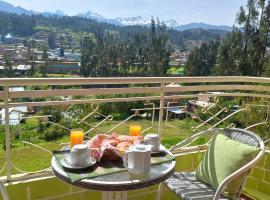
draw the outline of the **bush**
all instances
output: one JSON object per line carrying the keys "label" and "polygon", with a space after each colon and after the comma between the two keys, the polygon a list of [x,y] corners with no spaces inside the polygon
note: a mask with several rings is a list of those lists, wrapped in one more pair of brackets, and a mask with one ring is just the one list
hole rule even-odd
{"label": "bush", "polygon": [[54,141],[61,138],[69,133],[68,131],[56,125],[53,124],[51,125],[45,129],[42,133],[41,138],[46,141]]}

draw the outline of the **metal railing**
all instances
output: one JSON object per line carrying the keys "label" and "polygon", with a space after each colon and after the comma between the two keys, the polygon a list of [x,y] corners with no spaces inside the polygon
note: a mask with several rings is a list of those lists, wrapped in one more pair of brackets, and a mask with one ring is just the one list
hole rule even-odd
{"label": "metal railing", "polygon": [[[10,78],[0,79],[0,85],[3,89],[0,92],[0,108],[5,108],[5,126],[6,172],[7,181],[13,180],[11,171],[12,167],[11,158],[11,128],[9,122],[10,108],[21,106],[35,107],[46,106],[55,106],[81,104],[89,104],[94,103],[96,104],[114,102],[151,101],[159,101],[159,107],[153,107],[152,110],[159,110],[158,131],[160,135],[163,133],[163,122],[165,105],[167,102],[184,99],[207,97],[250,97],[266,99],[270,98],[270,78],[254,77],[234,77],[141,77],[119,78],[39,78],[29,79],[25,78],[21,79]],[[12,87],[16,87],[19,86],[28,87],[27,91],[13,91],[9,89]],[[29,86],[45,86],[54,86],[47,89],[30,90]],[[109,96],[118,94],[120,95],[125,94],[132,95],[127,97],[121,97]],[[53,89],[61,86],[70,87],[69,89]],[[76,97],[80,96],[80,98],[59,98],[58,97],[71,96]],[[168,87],[172,82],[180,85],[173,87]],[[27,99],[24,101],[17,101],[21,99]],[[78,87],[77,89],[71,88],[75,86]],[[212,118],[219,118],[213,115]],[[101,99],[98,95],[102,95]]]}

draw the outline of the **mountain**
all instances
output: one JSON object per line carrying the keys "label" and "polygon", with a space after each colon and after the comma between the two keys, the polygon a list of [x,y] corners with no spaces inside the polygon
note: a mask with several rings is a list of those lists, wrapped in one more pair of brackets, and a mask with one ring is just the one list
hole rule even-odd
{"label": "mountain", "polygon": [[174,27],[178,26],[178,24],[175,20],[171,19],[168,20],[163,23],[165,23],[167,27]]}
{"label": "mountain", "polygon": [[[149,26],[151,23],[151,18],[144,18],[140,16],[135,17],[123,18],[119,17],[115,19],[117,21],[124,26],[131,26],[136,25]],[[160,22],[164,22],[167,27],[173,28],[177,26],[178,25],[176,21],[172,19],[168,19],[170,20],[162,21]]]}
{"label": "mountain", "polygon": [[232,27],[223,25],[212,25],[204,23],[188,23],[190,24],[180,25],[175,27],[176,30],[181,31],[193,29],[199,29],[212,30],[216,30],[231,31],[232,29]]}
{"label": "mountain", "polygon": [[42,14],[47,17],[54,16],[65,16],[66,14],[62,11],[58,9],[59,10],[57,10],[54,12],[46,11],[48,12],[43,12]]}
{"label": "mountain", "polygon": [[[108,19],[99,14],[89,11],[86,13],[81,13],[77,15],[79,17],[96,20],[95,21],[108,23],[116,25],[129,26],[139,25],[142,26],[149,26],[151,23],[151,18],[144,18],[141,16],[131,17],[125,18],[119,17],[115,19]],[[174,19],[164,20],[159,20],[162,22],[168,27],[176,30],[181,31],[192,29],[216,30],[231,31],[233,27],[222,25],[214,25],[203,23],[191,23],[183,25],[179,25]]]}
{"label": "mountain", "polygon": [[125,26],[140,25],[144,25],[142,26],[149,25],[151,23],[151,19],[147,19],[140,17],[142,16],[138,16],[136,17],[123,18],[121,17],[116,18],[116,22],[117,21],[123,25]]}
{"label": "mountain", "polygon": [[123,25],[116,20],[112,19],[108,19],[97,13],[93,12],[89,10],[88,12],[84,13],[77,14],[76,16],[79,17],[83,18],[88,19],[96,20],[97,22],[101,22],[117,25]]}
{"label": "mountain", "polygon": [[97,13],[95,13],[89,10],[88,12],[84,13],[77,14],[76,16],[89,19],[102,20],[106,20],[104,19],[106,18],[101,15]]}
{"label": "mountain", "polygon": [[17,6],[14,6],[11,4],[7,2],[0,0],[0,11],[5,12],[13,13],[21,15],[22,14],[30,15],[35,14],[35,12],[30,10],[27,10],[19,6],[15,7]]}
{"label": "mountain", "polygon": [[[77,14],[76,16],[82,18],[95,20],[98,22],[102,22],[120,26],[131,26],[135,25],[148,26],[151,24],[151,18],[144,18],[141,16],[131,17],[125,18],[119,17],[115,19],[109,19],[97,13],[91,11],[87,11],[89,12]],[[228,26],[220,25],[222,26],[213,25],[202,23],[193,23],[182,25],[178,25],[178,24],[175,20],[171,19],[165,21],[161,20],[159,21],[164,22],[167,27],[180,31],[182,31],[192,29],[199,29],[212,30],[212,29],[216,30],[231,31],[232,28]],[[11,13],[14,13],[19,15],[23,14],[28,15],[37,14],[41,14],[47,17],[54,16],[67,16],[64,12],[60,10],[56,10],[55,12],[51,12],[49,11],[41,13],[30,10],[25,9],[19,6],[15,6],[7,2],[0,0],[0,11]]]}

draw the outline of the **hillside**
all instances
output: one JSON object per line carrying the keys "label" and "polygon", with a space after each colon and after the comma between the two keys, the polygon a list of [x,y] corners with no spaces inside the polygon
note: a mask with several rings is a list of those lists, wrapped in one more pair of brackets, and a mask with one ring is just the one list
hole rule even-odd
{"label": "hillside", "polygon": [[[0,12],[0,35],[4,35],[10,33],[16,36],[31,36],[37,31],[36,26],[53,27],[60,29],[69,29],[74,32],[86,32],[95,33],[97,32],[104,33],[108,31],[114,31],[120,33],[120,38],[124,40],[128,39],[129,35],[133,35],[139,33],[144,33],[148,32],[149,28],[145,26],[119,26],[108,23],[98,22],[95,20],[78,17],[60,16],[50,16],[46,17],[43,15],[20,15],[9,13],[4,12]],[[196,40],[194,41],[202,40],[204,41],[213,39],[220,35],[222,38],[226,33],[226,31],[218,30],[207,30],[197,29],[181,31],[178,31],[171,29],[168,30],[170,40],[174,45],[179,46],[183,44],[185,40]]]}
{"label": "hillside", "polygon": [[[94,20],[98,22],[100,22],[121,26],[137,26],[135,25],[144,26],[148,26],[148,28],[151,24],[151,18],[157,19],[156,18],[158,17],[148,17],[146,18],[139,16],[122,18],[124,17],[118,17],[114,19],[110,19],[103,16],[90,10],[84,13],[80,13],[73,15],[76,17],[81,17],[81,18]],[[158,19],[163,23],[169,28],[181,31],[192,29],[196,29],[215,30],[229,31],[231,30],[231,26],[218,25],[214,25],[203,23],[192,23],[181,25],[178,24],[176,20],[172,19],[162,20],[164,19]],[[30,10],[28,10],[19,6],[15,6],[7,2],[3,1],[0,0],[0,11],[10,13],[21,15],[24,14],[24,15],[28,15],[39,14],[47,17],[56,16],[62,17],[64,16],[68,16],[68,15],[59,9],[53,12],[51,11],[43,12],[38,12]]]}

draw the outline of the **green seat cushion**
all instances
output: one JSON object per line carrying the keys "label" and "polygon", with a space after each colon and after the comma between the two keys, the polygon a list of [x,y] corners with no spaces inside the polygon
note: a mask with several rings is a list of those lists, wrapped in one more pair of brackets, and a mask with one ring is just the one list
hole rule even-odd
{"label": "green seat cushion", "polygon": [[[235,140],[233,140],[226,136],[221,133],[217,133],[213,138],[206,153],[197,170],[195,174],[196,178],[201,181],[210,185],[215,189],[217,189],[221,182],[228,176],[246,164],[254,158],[258,153],[259,149],[255,147],[247,145]],[[223,194],[230,199],[237,199],[238,194],[241,186],[247,175],[246,173],[240,175],[229,183],[227,185],[224,190]]]}

